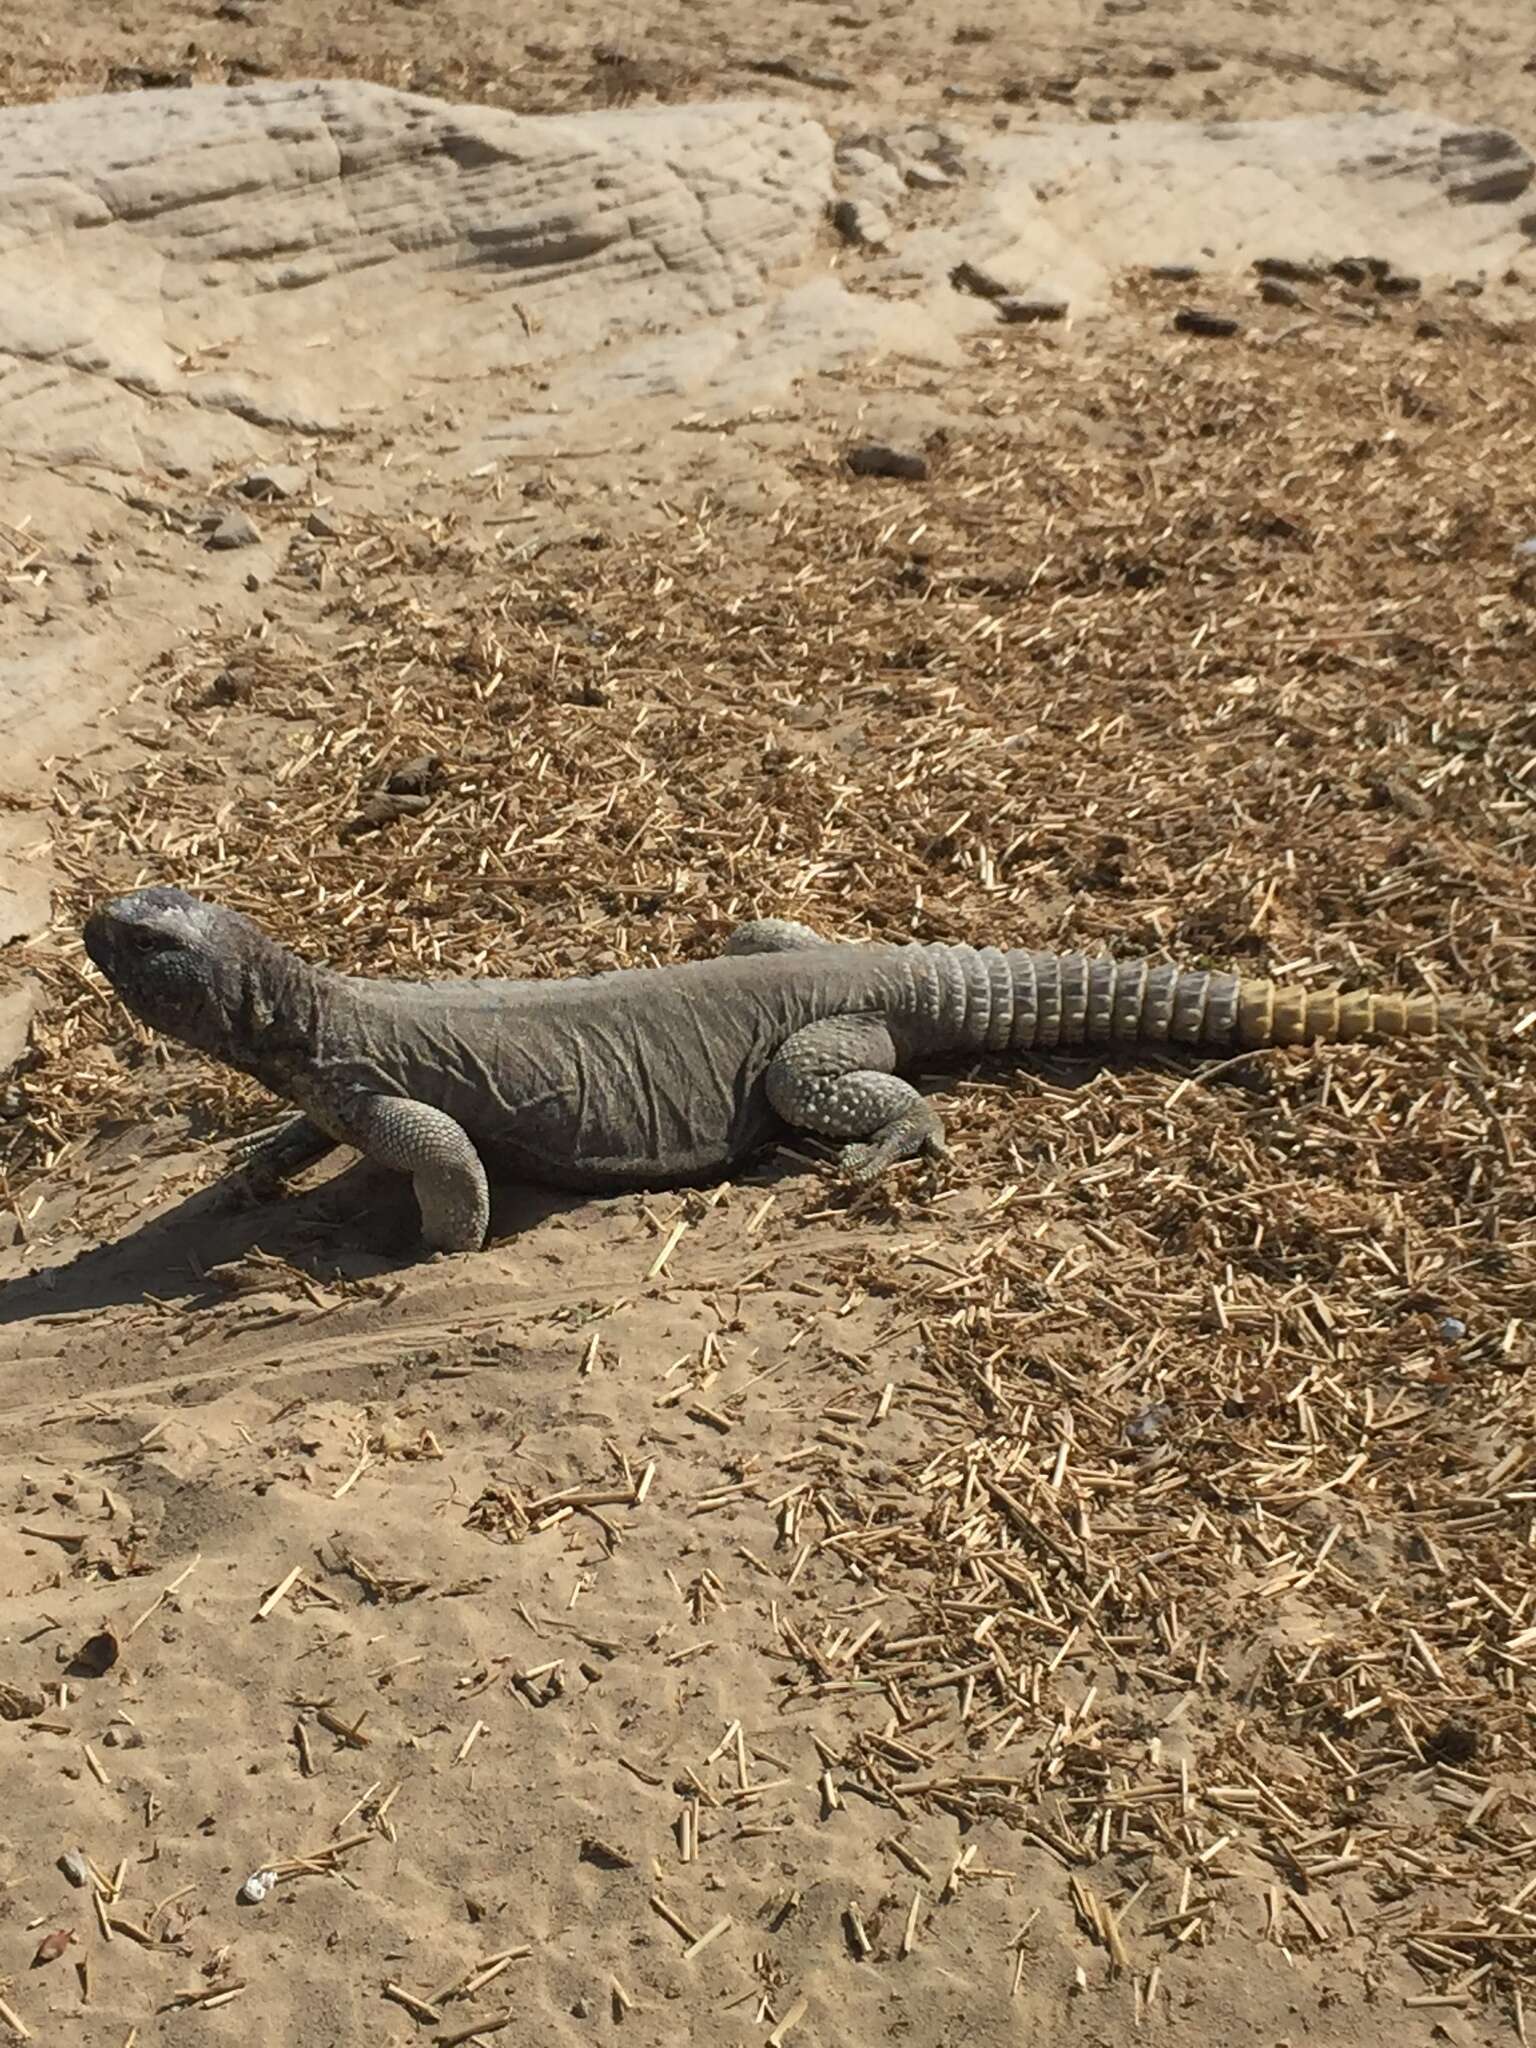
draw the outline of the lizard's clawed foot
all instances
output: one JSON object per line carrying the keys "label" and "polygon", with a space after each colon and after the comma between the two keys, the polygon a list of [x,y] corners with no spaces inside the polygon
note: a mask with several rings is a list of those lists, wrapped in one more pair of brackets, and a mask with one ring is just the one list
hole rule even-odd
{"label": "lizard's clawed foot", "polygon": [[227,1160],[229,1171],[245,1170],[271,1150],[287,1129],[291,1119],[282,1119],[258,1130],[237,1136],[227,1146]]}
{"label": "lizard's clawed foot", "polygon": [[892,1166],[904,1160],[919,1157],[936,1160],[948,1157],[948,1149],[939,1115],[924,1104],[913,1109],[870,1141],[847,1144],[838,1157],[843,1176],[856,1186],[867,1185],[877,1180]]}
{"label": "lizard's clawed foot", "polygon": [[303,1114],[284,1118],[233,1141],[230,1150],[230,1173],[255,1185],[276,1185],[300,1172],[330,1151],[335,1142]]}

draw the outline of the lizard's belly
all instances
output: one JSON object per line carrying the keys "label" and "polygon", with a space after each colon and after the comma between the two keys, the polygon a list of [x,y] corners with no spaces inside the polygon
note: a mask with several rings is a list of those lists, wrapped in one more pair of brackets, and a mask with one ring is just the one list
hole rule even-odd
{"label": "lizard's belly", "polygon": [[784,1130],[759,1083],[728,1116],[721,1116],[712,1101],[701,1101],[690,1116],[653,1122],[611,1119],[577,1102],[540,1104],[508,1119],[465,1120],[468,1133],[492,1171],[504,1177],[593,1192],[707,1183],[771,1144]]}
{"label": "lizard's belly", "polygon": [[680,1058],[678,1046],[653,1037],[651,1030],[621,1031],[582,1018],[580,1029],[557,1035],[547,1023],[538,1047],[499,1045],[494,1063],[468,1053],[415,1066],[407,1091],[443,1110],[461,1125],[493,1174],[590,1191],[667,1186],[714,1179],[774,1140],[784,1130],[768,1102],[762,1077],[772,1050],[749,1042],[711,1049],[715,1057]]}

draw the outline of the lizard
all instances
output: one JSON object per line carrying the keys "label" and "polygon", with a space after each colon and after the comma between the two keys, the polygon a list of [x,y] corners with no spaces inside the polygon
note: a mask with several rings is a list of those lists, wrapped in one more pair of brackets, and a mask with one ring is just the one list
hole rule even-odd
{"label": "lizard", "polygon": [[84,923],[85,951],[140,1022],[252,1076],[299,1112],[247,1148],[245,1166],[284,1179],[341,1144],[413,1179],[425,1247],[433,1254],[479,1250],[490,1226],[488,1169],[515,1179],[592,1192],[698,1184],[720,1176],[796,1130],[841,1142],[848,1177],[868,1183],[900,1160],[946,1153],[940,1112],[899,1070],[926,1056],[1024,1054],[1061,1048],[1164,1049],[1225,1053],[1307,1042],[1417,1036],[1458,1027],[1469,1013],[1456,996],[1306,990],[1223,972],[1061,953],[935,943],[833,942],[793,919],[760,918],[739,926],[713,958],[578,977],[414,980],[349,976],[301,958],[242,913],[173,888],[154,885],[100,904]]}

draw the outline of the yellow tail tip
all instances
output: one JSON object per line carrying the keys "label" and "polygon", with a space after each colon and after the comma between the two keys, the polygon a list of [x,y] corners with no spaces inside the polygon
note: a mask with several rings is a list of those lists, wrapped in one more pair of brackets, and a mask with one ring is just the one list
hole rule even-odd
{"label": "yellow tail tip", "polygon": [[1238,1034],[1241,1044],[1255,1048],[1317,1042],[1375,1041],[1456,1033],[1485,1032],[1493,1025],[1493,1006],[1482,1000],[1455,994],[1377,992],[1356,989],[1319,991],[1247,979],[1239,987]]}

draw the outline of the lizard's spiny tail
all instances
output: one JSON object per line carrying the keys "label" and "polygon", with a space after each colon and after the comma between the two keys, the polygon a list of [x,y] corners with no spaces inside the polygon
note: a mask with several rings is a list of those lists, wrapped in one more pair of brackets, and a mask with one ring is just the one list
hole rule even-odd
{"label": "lizard's spiny tail", "polygon": [[1461,998],[1354,991],[1321,992],[1223,973],[1064,954],[937,945],[910,949],[924,961],[911,984],[916,1040],[926,1050],[1023,1051],[1082,1046],[1143,1048],[1161,1044],[1224,1052],[1292,1044],[1421,1036],[1459,1027],[1468,1017]]}

